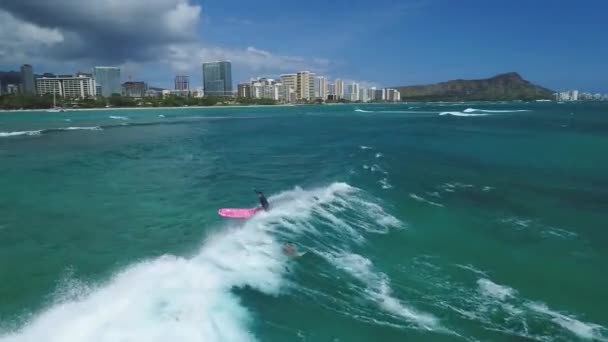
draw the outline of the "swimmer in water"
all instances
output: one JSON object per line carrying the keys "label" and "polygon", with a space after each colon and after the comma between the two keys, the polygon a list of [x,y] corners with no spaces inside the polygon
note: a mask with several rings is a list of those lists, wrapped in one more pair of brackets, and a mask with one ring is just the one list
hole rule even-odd
{"label": "swimmer in water", "polygon": [[295,256],[296,254],[296,248],[294,243],[292,242],[288,242],[284,245],[283,250],[283,251],[286,255],[291,256]]}

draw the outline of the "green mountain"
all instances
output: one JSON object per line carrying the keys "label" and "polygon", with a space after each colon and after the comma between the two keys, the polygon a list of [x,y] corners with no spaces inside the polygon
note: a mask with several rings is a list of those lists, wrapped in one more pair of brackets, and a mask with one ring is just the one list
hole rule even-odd
{"label": "green mountain", "polygon": [[418,101],[485,101],[508,100],[522,100],[553,99],[553,91],[533,84],[523,78],[516,72],[509,73],[501,74],[488,79],[470,80],[455,80],[429,85],[403,86],[397,88],[401,93],[402,100]]}

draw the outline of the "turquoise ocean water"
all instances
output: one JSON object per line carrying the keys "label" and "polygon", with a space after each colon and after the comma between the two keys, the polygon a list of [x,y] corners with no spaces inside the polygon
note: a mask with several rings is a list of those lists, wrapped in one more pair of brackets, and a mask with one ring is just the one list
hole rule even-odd
{"label": "turquoise ocean water", "polygon": [[[0,113],[0,341],[479,341],[608,341],[608,103],[501,103],[398,104],[236,108],[120,110],[55,113]],[[266,191],[273,209],[245,221],[222,219],[216,213],[219,207],[255,207],[254,187]],[[290,258],[281,251],[285,241],[293,241],[302,257]]]}

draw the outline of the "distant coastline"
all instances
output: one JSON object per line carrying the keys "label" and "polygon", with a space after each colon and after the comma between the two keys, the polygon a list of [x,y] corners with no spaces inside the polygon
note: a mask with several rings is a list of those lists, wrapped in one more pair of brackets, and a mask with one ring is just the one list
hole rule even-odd
{"label": "distant coastline", "polygon": [[[163,107],[110,107],[88,108],[65,108],[64,113],[71,112],[102,111],[125,110],[152,110],[175,109],[207,109],[230,108],[248,108],[271,107],[286,107],[301,106],[297,104],[278,104],[274,105],[226,105],[204,106],[185,106]],[[0,109],[0,113],[8,113],[31,112],[40,112],[44,113],[48,111],[48,109],[14,109],[4,110]]]}

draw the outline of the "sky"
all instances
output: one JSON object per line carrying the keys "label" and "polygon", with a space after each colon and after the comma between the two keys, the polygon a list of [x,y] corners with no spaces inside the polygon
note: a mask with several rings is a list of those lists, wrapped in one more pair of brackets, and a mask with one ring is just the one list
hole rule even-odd
{"label": "sky", "polygon": [[584,91],[608,93],[608,0],[348,0],[313,0],[303,1],[281,0],[52,0],[0,0],[0,70],[17,70],[22,63],[32,64],[36,73],[51,72],[65,74],[91,70],[94,65],[120,66],[123,80],[144,80],[151,86],[172,88],[174,75],[190,75],[191,87],[202,86],[201,62],[223,59],[231,59],[234,84],[259,76],[275,77],[283,73],[309,70],[328,77],[360,82],[365,85],[386,86],[425,84],[455,79],[487,78],[500,73],[515,71],[534,83],[556,90],[578,89]]}

